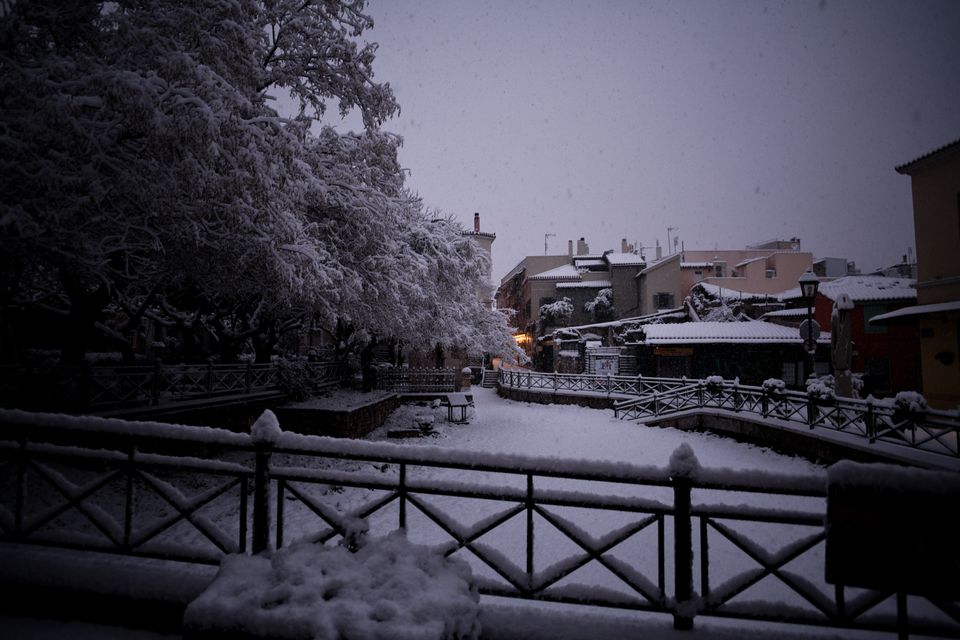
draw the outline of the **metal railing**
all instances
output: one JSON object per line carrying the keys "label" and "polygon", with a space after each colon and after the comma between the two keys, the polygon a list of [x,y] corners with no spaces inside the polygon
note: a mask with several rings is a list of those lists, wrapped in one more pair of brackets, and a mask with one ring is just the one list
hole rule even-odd
{"label": "metal railing", "polygon": [[616,394],[637,396],[655,392],[660,393],[689,385],[691,381],[684,379],[660,378],[655,377],[546,373],[517,369],[500,368],[499,373],[499,383],[510,388],[555,392],[594,393],[609,395]]}
{"label": "metal railing", "polygon": [[622,419],[637,419],[666,416],[686,411],[716,409],[753,414],[765,418],[774,418],[808,426],[811,430],[822,429],[853,435],[870,444],[882,442],[954,458],[960,457],[960,414],[955,411],[930,410],[914,414],[897,411],[891,403],[865,399],[839,398],[819,399],[803,392],[791,391],[768,391],[761,387],[742,385],[732,381],[709,384],[706,380],[554,374],[501,369],[499,383],[510,388],[567,393],[601,392],[610,395],[637,396],[618,399],[614,403],[614,414]]}
{"label": "metal railing", "polygon": [[442,393],[455,391],[455,372],[451,369],[419,369],[404,367],[377,368],[376,377],[376,389],[398,392],[421,393],[438,392]]}
{"label": "metal railing", "polygon": [[[610,607],[672,614],[676,628],[690,628],[696,616],[718,616],[856,629],[895,631],[960,637],[960,610],[954,602],[917,600],[907,617],[897,621],[896,606],[904,594],[855,590],[823,582],[826,480],[823,475],[801,476],[702,469],[689,475],[663,468],[574,460],[543,459],[301,436],[283,437],[277,446],[253,442],[249,436],[213,429],[0,410],[0,464],[5,484],[0,496],[0,541],[91,550],[209,564],[229,553],[259,552],[289,542],[336,543],[361,518],[389,529],[418,530],[426,522],[443,541],[434,548],[447,556],[461,552],[493,577],[475,574],[480,593],[529,600]],[[578,584],[576,571],[589,565],[607,573],[601,585]],[[568,541],[574,552],[563,557],[543,557],[557,535]],[[785,604],[780,594],[759,588],[765,580],[785,589],[804,606]],[[451,515],[452,503],[469,522]]]}
{"label": "metal railing", "polygon": [[[237,394],[248,394],[281,389],[280,364],[249,364],[231,365],[170,365],[134,366],[59,367],[43,370],[6,369],[0,372],[0,401],[15,406],[26,398],[39,398],[33,402],[38,406],[93,411],[166,403]],[[340,378],[342,367],[332,363],[303,363],[311,385],[318,385]]]}

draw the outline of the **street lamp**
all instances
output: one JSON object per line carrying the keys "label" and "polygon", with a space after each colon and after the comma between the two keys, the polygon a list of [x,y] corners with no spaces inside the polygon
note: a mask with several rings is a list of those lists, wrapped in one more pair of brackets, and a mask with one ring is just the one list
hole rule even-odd
{"label": "street lamp", "polygon": [[812,315],[812,308],[818,289],[819,281],[809,268],[800,277],[799,282],[801,290],[801,294],[807,306],[806,335],[805,346],[809,355],[809,370],[808,377],[814,373],[815,363],[816,338],[819,337],[814,335],[815,330]]}

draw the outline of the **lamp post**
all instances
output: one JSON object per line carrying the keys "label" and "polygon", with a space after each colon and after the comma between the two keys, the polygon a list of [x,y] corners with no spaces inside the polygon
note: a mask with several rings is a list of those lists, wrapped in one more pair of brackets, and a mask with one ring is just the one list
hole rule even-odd
{"label": "lamp post", "polygon": [[806,336],[800,336],[805,338],[805,347],[809,356],[808,360],[809,368],[808,377],[814,373],[815,365],[816,336],[814,334],[815,330],[812,315],[812,308],[818,289],[819,281],[809,268],[800,277],[799,282],[802,296],[807,306]]}

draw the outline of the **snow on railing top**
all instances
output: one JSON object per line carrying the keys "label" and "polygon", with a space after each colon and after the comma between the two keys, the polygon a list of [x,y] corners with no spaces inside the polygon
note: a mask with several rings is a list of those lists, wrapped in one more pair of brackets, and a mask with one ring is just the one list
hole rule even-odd
{"label": "snow on railing top", "polygon": [[[556,458],[493,452],[470,452],[439,447],[388,443],[296,434],[288,431],[277,433],[272,427],[280,428],[267,418],[264,423],[270,430],[270,439],[257,442],[250,434],[233,432],[217,428],[44,413],[31,413],[18,410],[0,410],[0,440],[11,435],[8,426],[24,427],[28,440],[34,427],[38,430],[33,434],[42,442],[45,438],[45,431],[54,430],[79,434],[105,434],[128,438],[149,438],[189,444],[219,445],[234,449],[252,451],[259,445],[270,447],[277,453],[325,457],[498,472],[638,484],[670,485],[671,468],[618,462],[567,458]],[[708,488],[734,487],[746,491],[762,491],[781,487],[805,495],[822,495],[825,489],[824,479],[815,477],[749,472],[719,468],[698,470],[698,485]]]}

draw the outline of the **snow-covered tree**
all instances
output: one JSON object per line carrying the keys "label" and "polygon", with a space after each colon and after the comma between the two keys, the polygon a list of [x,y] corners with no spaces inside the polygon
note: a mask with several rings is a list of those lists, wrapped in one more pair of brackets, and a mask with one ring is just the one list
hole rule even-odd
{"label": "snow-covered tree", "polygon": [[605,288],[600,290],[594,299],[585,303],[584,307],[584,311],[591,314],[596,322],[601,322],[613,319],[615,313],[613,299],[613,288]]}
{"label": "snow-covered tree", "polygon": [[[0,256],[0,312],[4,339],[13,333],[12,318],[40,308],[64,318],[64,362],[77,362],[96,333],[126,348],[144,316],[172,327],[228,362],[251,343],[265,359],[284,332],[296,329],[305,318],[319,318],[329,327],[352,327],[355,336],[395,336],[411,342],[430,332],[432,341],[503,342],[497,319],[468,311],[461,293],[478,284],[478,253],[446,223],[426,228],[421,202],[406,192],[396,153],[401,139],[376,128],[399,109],[389,85],[375,83],[372,68],[376,45],[357,41],[372,24],[362,1],[237,0],[229,3],[182,3],[174,0],[101,2],[82,0],[72,3],[16,2],[0,18]],[[362,133],[341,134],[328,127],[311,134],[310,123],[323,117],[329,102],[336,102],[340,114],[359,109],[366,127]],[[299,117],[282,119],[271,106],[271,92],[287,91],[300,102]],[[105,312],[120,322],[104,323]]]}
{"label": "snow-covered tree", "polygon": [[545,329],[548,327],[563,325],[572,315],[574,311],[574,306],[569,297],[564,298],[540,306],[539,315],[541,328]]}

